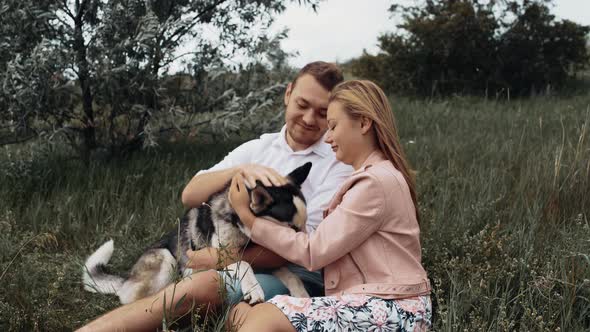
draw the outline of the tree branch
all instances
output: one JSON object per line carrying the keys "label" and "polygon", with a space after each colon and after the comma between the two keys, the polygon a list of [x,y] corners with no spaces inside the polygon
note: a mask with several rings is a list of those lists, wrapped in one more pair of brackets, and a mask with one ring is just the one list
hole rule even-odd
{"label": "tree branch", "polygon": [[[228,0],[218,0],[218,1],[212,4],[207,7],[201,12],[197,14],[193,19],[192,17],[192,23],[187,27],[181,27],[174,32],[167,38],[163,41],[168,42],[172,40],[175,36],[180,35],[179,38],[187,32],[189,31],[200,22],[197,20],[202,17],[204,15],[215,9],[217,7],[223,3],[227,1]],[[163,46],[164,49],[164,43],[162,46]]]}
{"label": "tree branch", "polygon": [[162,68],[166,67],[178,59],[187,55],[192,54],[196,54],[196,52],[185,52],[173,58],[163,61],[161,66]]}
{"label": "tree branch", "polygon": [[62,0],[63,7],[62,9],[66,14],[67,15],[73,20],[75,20],[75,18],[73,14],[69,8],[69,6],[67,2],[67,0]]}
{"label": "tree branch", "polygon": [[76,22],[80,21],[85,12],[86,7],[89,1],[90,0],[83,0],[83,1],[80,5],[79,0],[77,0],[78,8],[78,10],[75,18],[74,19]]}

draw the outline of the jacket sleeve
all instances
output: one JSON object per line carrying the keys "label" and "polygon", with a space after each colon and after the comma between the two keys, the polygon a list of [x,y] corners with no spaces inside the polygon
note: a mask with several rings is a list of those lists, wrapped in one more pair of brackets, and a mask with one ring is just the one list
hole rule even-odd
{"label": "jacket sleeve", "polygon": [[261,218],[256,219],[251,231],[251,237],[253,241],[273,251],[287,260],[305,267],[309,270],[317,270],[335,261],[357,247],[380,228],[383,222],[383,208],[385,197],[382,185],[373,175],[367,173],[359,176],[344,195],[341,202],[332,213],[325,218],[311,235],[302,232],[298,232],[268,220]]}

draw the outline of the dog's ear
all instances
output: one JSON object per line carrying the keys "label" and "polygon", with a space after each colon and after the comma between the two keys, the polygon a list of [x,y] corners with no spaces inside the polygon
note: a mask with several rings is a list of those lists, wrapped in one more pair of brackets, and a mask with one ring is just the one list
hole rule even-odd
{"label": "dog's ear", "polygon": [[273,199],[261,182],[257,180],[256,183],[256,187],[250,191],[250,207],[254,214],[261,213],[259,212],[264,211],[267,207],[273,203]]}
{"label": "dog's ear", "polygon": [[287,177],[289,177],[296,186],[300,186],[304,182],[308,175],[312,166],[312,162],[308,162],[303,165],[297,168],[290,173]]}

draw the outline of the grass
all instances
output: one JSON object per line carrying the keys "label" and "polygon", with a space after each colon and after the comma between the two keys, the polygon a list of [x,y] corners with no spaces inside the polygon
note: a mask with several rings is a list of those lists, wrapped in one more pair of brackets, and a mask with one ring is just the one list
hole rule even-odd
{"label": "grass", "polygon": [[[567,98],[545,97],[507,102],[459,97],[438,101],[392,100],[404,146],[418,175],[424,264],[433,282],[436,305],[435,330],[440,331],[582,331],[590,329],[590,112],[590,96],[575,96]],[[116,297],[86,293],[80,283],[81,265],[87,255],[110,237],[114,239],[116,248],[111,263],[114,271],[123,273],[138,256],[144,247],[174,225],[182,210],[179,197],[183,186],[198,169],[211,165],[239,142],[225,142],[214,144],[179,143],[144,152],[126,159],[96,162],[87,167],[54,151],[42,150],[37,147],[6,148],[0,158],[0,315],[0,329],[18,331],[70,330],[118,305]]]}

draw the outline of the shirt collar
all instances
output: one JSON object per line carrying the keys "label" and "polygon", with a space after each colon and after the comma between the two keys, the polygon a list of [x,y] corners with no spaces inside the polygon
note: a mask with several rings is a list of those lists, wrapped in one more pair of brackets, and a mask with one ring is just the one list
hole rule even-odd
{"label": "shirt collar", "polygon": [[315,143],[309,147],[303,150],[298,151],[294,151],[288,144],[286,138],[286,125],[283,125],[278,137],[274,140],[273,145],[280,148],[285,149],[290,152],[297,155],[307,155],[313,152],[323,158],[327,156],[332,152],[331,148],[328,144],[324,142],[325,135]]}

